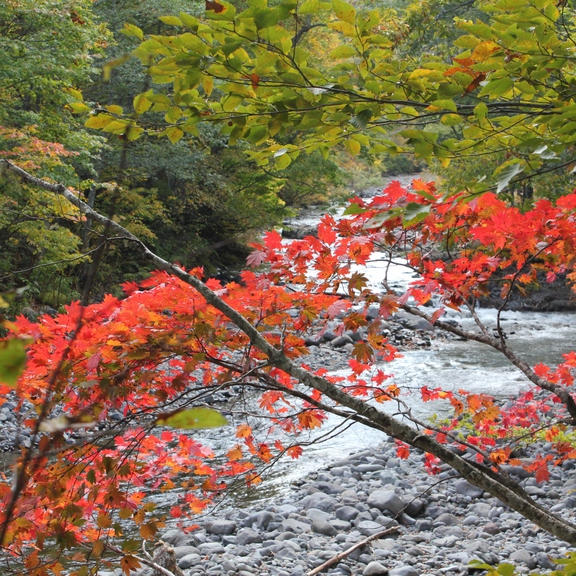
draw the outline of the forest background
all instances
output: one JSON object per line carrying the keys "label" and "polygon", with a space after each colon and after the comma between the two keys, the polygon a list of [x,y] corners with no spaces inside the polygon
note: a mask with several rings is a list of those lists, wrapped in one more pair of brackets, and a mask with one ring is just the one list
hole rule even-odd
{"label": "forest background", "polygon": [[[0,68],[0,156],[18,161],[21,167],[33,169],[36,174],[81,190],[90,206],[114,217],[148,243],[159,255],[188,267],[203,265],[209,275],[239,271],[249,251],[246,245],[262,231],[275,227],[302,205],[327,201],[331,195],[349,196],[353,190],[377,185],[381,175],[412,171],[420,166],[410,158],[380,158],[375,166],[365,153],[360,159],[344,151],[325,159],[319,152],[299,157],[287,170],[259,166],[244,154],[253,144],[243,139],[231,146],[218,126],[203,125],[196,136],[189,135],[172,146],[153,135],[125,144],[120,138],[83,127],[85,119],[77,114],[77,94],[93,105],[130,107],[135,96],[149,88],[150,79],[137,59],[128,60],[106,77],[101,72],[105,63],[122,61],[137,45],[137,40],[122,33],[125,23],[136,23],[147,33],[163,34],[170,29],[158,17],[185,11],[199,16],[206,9],[202,2],[105,2],[32,2],[6,2],[0,9],[0,46],[4,55]],[[59,202],[46,193],[4,180],[1,185],[0,247],[4,256],[0,265],[0,291],[20,290],[14,310],[31,307],[37,311],[44,306],[56,309],[80,297],[87,272],[88,255],[95,244],[90,232],[71,222]],[[95,300],[110,291],[118,295],[121,282],[146,278],[147,270],[135,252],[110,241],[93,287]],[[328,49],[329,38],[314,39],[318,53]],[[298,137],[295,131],[285,141]]]}

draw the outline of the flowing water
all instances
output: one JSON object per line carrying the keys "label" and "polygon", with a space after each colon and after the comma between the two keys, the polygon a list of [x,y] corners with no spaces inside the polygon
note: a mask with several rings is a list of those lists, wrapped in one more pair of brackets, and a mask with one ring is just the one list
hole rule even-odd
{"label": "flowing water", "polygon": [[[393,375],[393,380],[402,390],[402,396],[417,417],[424,420],[434,415],[447,415],[447,404],[442,402],[423,402],[418,391],[423,384],[431,388],[441,387],[445,390],[456,391],[463,389],[469,392],[489,394],[503,401],[528,388],[529,382],[503,355],[479,343],[454,340],[434,342],[431,348],[404,351],[403,357],[379,367]],[[322,440],[306,448],[303,455],[296,461],[285,460],[278,462],[265,478],[264,485],[252,492],[241,489],[235,494],[234,505],[254,504],[253,499],[263,500],[286,491],[290,483],[351,453],[377,446],[384,438],[383,433],[357,424],[343,428],[337,436],[323,438],[327,426],[311,432],[311,437]],[[509,345],[530,365],[542,362],[553,365],[562,360],[562,354],[576,348],[576,314],[564,313],[505,312],[501,320]],[[388,283],[394,288],[401,291],[413,278],[413,272],[404,267],[400,259],[398,265],[387,268],[380,255],[375,254],[364,270],[372,287],[378,288],[386,272]],[[465,329],[475,329],[471,316],[450,311],[442,318],[455,320]],[[492,309],[478,309],[478,316],[489,329],[496,327],[496,312]],[[305,226],[317,223],[319,215],[307,215],[290,224]],[[205,439],[214,446],[221,445],[225,433],[213,432]],[[390,402],[378,406],[393,414],[397,409],[396,403]],[[342,420],[330,414],[327,424],[333,426],[342,425]],[[407,176],[400,181],[404,186],[412,180]],[[344,372],[331,372],[338,375]]]}

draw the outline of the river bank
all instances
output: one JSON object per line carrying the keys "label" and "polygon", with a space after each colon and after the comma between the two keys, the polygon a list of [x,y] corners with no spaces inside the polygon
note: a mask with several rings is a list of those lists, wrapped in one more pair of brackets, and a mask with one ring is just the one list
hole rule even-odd
{"label": "river bank", "polygon": [[[553,559],[563,557],[569,549],[566,544],[549,535],[481,490],[456,477],[452,471],[443,465],[439,474],[430,477],[423,469],[423,453],[414,450],[406,460],[397,459],[395,443],[390,439],[379,446],[348,456],[302,479],[284,497],[272,503],[247,510],[230,509],[222,516],[205,517],[198,522],[200,528],[190,533],[174,529],[161,534],[161,540],[172,547],[179,566],[185,576],[305,576],[315,568],[370,536],[388,530],[386,534],[359,548],[322,573],[329,574],[374,576],[464,576],[473,572],[469,563],[474,560],[494,564],[509,562],[515,564],[520,574],[544,573],[555,568]],[[550,482],[539,485],[520,468],[510,468],[509,472],[519,478],[528,492],[541,504],[566,518],[574,518],[576,466],[571,460],[562,467],[552,468]],[[112,576],[113,572],[102,572],[100,576]],[[152,574],[149,569],[139,574]]]}

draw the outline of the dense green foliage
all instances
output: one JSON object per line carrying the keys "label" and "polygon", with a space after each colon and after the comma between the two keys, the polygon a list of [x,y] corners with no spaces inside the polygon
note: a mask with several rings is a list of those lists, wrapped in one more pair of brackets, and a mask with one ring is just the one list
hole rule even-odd
{"label": "dense green foliage", "polygon": [[[241,139],[268,148],[250,155],[259,164],[285,168],[305,151],[319,151],[326,159],[334,146],[342,144],[353,154],[365,147],[374,152],[400,153],[409,148],[422,158],[435,159],[447,167],[453,159],[485,157],[482,182],[468,182],[468,187],[477,191],[493,187],[501,191],[511,183],[572,165],[573,122],[576,106],[570,86],[574,81],[573,10],[549,0],[490,1],[482,4],[484,21],[458,20],[457,57],[424,52],[417,58],[407,58],[398,23],[376,10],[357,9],[342,0],[297,2],[286,0],[274,6],[256,0],[242,13],[226,2],[215,3],[202,21],[184,12],[163,18],[164,23],[173,27],[173,33],[147,36],[138,27],[128,26],[124,33],[143,40],[135,52],[158,87],[145,91],[135,101],[134,114],[101,114],[90,119],[87,125],[120,135],[130,125],[135,138],[142,131],[164,135],[175,143],[186,134],[197,134],[200,123],[218,123],[232,144]],[[320,56],[314,43],[306,39],[318,28],[330,31],[331,39],[324,42],[329,54]],[[296,129],[302,137],[288,144],[276,140]],[[158,128],[149,115],[163,113],[166,124]],[[402,147],[389,137],[395,131],[405,138],[407,145]]]}
{"label": "dense green foliage", "polygon": [[[287,213],[287,206],[311,199],[324,200],[332,187],[342,182],[340,171],[332,161],[315,158],[313,172],[307,160],[282,175],[260,168],[246,158],[244,141],[232,147],[218,130],[207,125],[174,146],[152,135],[135,141],[102,135],[83,125],[84,119],[77,114],[95,107],[131,106],[134,96],[151,85],[149,77],[136,59],[124,61],[139,42],[119,32],[126,23],[137,22],[147,33],[166,33],[169,28],[158,18],[164,14],[193,9],[199,16],[204,6],[176,0],[160,2],[100,2],[61,0],[56,2],[21,0],[4,3],[0,9],[0,137],[0,154],[44,177],[76,186],[96,209],[115,217],[165,257],[189,267],[203,264],[210,273],[240,265],[247,253],[245,246],[261,230],[277,225]],[[58,306],[79,296],[86,282],[86,266],[97,249],[104,229],[82,225],[47,195],[9,179],[1,179],[0,244],[4,257],[0,267],[0,288],[9,289],[28,286],[24,303]],[[144,277],[147,273],[133,248],[108,241],[93,288],[93,297],[98,297],[121,282]],[[164,122],[163,115],[157,113],[153,121]]]}

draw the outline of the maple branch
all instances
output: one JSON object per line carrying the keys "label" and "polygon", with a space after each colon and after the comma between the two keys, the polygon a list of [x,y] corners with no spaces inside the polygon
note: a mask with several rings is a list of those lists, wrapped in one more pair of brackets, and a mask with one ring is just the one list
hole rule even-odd
{"label": "maple branch", "polygon": [[[198,278],[155,254],[138,238],[120,225],[92,209],[62,184],[53,184],[32,175],[7,160],[0,160],[0,167],[13,172],[25,181],[62,196],[88,217],[116,232],[121,236],[138,244],[146,256],[156,267],[175,276],[192,287],[212,306],[221,312],[247,336],[252,344],[268,357],[270,365],[278,368],[310,388],[315,389],[338,403],[351,409],[364,418],[367,426],[380,430],[397,439],[436,456],[455,470],[471,483],[486,491],[548,532],[576,546],[576,525],[555,515],[535,501],[521,486],[493,470],[489,466],[469,461],[429,436],[422,434],[407,424],[348,394],[327,379],[313,374],[292,361],[280,350],[267,341],[257,329],[241,314],[210,289]],[[517,358],[508,348],[486,336],[468,332],[440,321],[435,321],[438,327],[466,338],[490,345],[503,353],[537,385],[554,393],[563,400],[576,422],[576,403],[567,391],[559,390],[557,386],[538,378],[526,363]],[[428,314],[405,304],[404,309],[430,321]]]}

